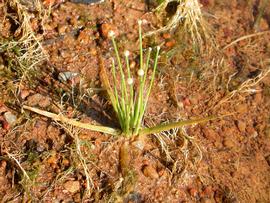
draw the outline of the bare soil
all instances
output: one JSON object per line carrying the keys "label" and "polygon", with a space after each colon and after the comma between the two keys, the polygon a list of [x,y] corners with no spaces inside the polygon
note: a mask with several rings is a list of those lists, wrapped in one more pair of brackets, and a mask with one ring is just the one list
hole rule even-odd
{"label": "bare soil", "polygon": [[[211,38],[205,39],[205,46],[200,50],[193,46],[188,34],[181,29],[155,35],[145,39],[144,47],[162,45],[157,77],[144,120],[144,126],[152,126],[163,122],[199,118],[216,115],[221,117],[208,123],[185,127],[175,133],[171,131],[164,135],[152,135],[142,138],[127,139],[75,128],[24,110],[20,107],[25,104],[56,113],[62,113],[67,117],[94,124],[119,127],[99,78],[100,65],[99,56],[103,59],[109,73],[110,67],[110,58],[114,55],[111,42],[107,35],[110,30],[115,31],[121,52],[127,49],[132,52],[132,62],[135,70],[137,66],[138,29],[137,20],[144,19],[143,29],[145,33],[161,26],[161,21],[152,10],[158,5],[153,1],[111,0],[106,0],[102,4],[89,5],[58,1],[44,1],[45,4],[53,3],[49,17],[42,25],[35,11],[29,11],[34,16],[31,21],[32,26],[37,35],[42,37],[42,45],[48,57],[28,79],[19,84],[16,67],[10,68],[9,63],[13,56],[1,51],[0,59],[1,85],[0,108],[0,199],[4,202],[173,202],[220,202],[266,203],[270,201],[270,76],[265,74],[269,68],[270,42],[270,9],[267,8],[256,30],[253,25],[258,11],[258,1],[234,0],[230,1],[200,0],[204,17],[207,22]],[[1,39],[8,40],[16,39],[17,23],[9,16],[16,16],[16,11],[5,2],[0,4],[1,30]],[[244,35],[266,32],[240,41],[227,47],[225,46]],[[17,117],[14,125],[7,121],[5,112],[10,112]],[[87,178],[90,178],[91,190],[87,192]],[[128,155],[123,155],[125,146],[128,146]],[[83,161],[78,154],[78,144],[82,155]],[[60,74],[65,74],[67,78],[63,78]],[[261,75],[266,76],[259,81]],[[84,166],[88,166],[87,174]]]}

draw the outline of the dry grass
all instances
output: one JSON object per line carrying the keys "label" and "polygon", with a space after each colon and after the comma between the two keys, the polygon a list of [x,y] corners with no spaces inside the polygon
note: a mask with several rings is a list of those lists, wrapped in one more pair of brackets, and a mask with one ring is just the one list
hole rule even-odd
{"label": "dry grass", "polygon": [[[4,21],[8,18],[12,19],[13,22],[16,23],[17,27],[12,37],[8,39],[0,39],[0,52],[4,53],[8,61],[8,68],[11,72],[15,72],[17,77],[16,88],[18,94],[25,81],[29,82],[33,80],[33,75],[37,75],[37,71],[38,67],[43,61],[47,59],[47,56],[41,44],[42,38],[41,34],[37,35],[33,27],[32,23],[34,18],[37,18],[44,24],[50,14],[50,9],[45,9],[40,1],[36,0],[31,5],[25,4],[18,0],[7,1],[4,5],[4,10],[5,14]],[[14,14],[7,11],[8,6],[9,7],[13,8]],[[37,12],[37,16],[33,16],[30,10]]]}
{"label": "dry grass", "polygon": [[201,6],[198,0],[179,0],[175,1],[169,0],[164,0],[159,6],[156,10],[159,15],[163,17],[166,15],[166,8],[170,2],[177,2],[178,4],[175,14],[169,19],[165,26],[156,30],[147,33],[145,36],[149,36],[157,33],[169,31],[173,30],[180,26],[180,27],[184,28],[183,29],[184,34],[185,32],[189,34],[192,40],[194,45],[198,45],[198,47],[202,47],[204,39],[209,38],[207,25],[203,17],[202,11],[201,10]]}
{"label": "dry grass", "polygon": [[[74,158],[79,160],[80,166],[83,168],[84,174],[86,178],[86,196],[89,197],[91,196],[91,192],[94,186],[93,181],[90,174],[90,170],[88,166],[89,164],[89,159],[87,159],[91,156],[87,157],[85,156],[81,149],[82,147],[82,140],[79,138],[80,130],[79,128],[76,128],[70,125],[65,125],[57,123],[67,132],[65,133],[67,133],[73,138],[75,146],[75,150],[74,148],[76,154]],[[76,168],[81,168],[78,166],[76,166]]]}

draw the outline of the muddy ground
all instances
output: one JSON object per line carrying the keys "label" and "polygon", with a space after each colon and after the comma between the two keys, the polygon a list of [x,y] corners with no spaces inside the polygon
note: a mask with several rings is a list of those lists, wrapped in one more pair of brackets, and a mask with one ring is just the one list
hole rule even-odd
{"label": "muddy ground", "polygon": [[[166,17],[170,18],[174,9],[168,9],[167,16],[160,16],[152,11],[157,5],[156,1],[106,0],[102,4],[89,5],[58,1],[42,1],[43,11],[38,10],[33,3],[26,4],[27,12],[31,17],[28,23],[41,43],[42,50],[31,59],[38,61],[33,69],[27,69],[31,63],[28,56],[23,61],[27,71],[18,62],[18,58],[31,49],[23,43],[8,49],[8,44],[19,41],[22,37],[21,18],[16,1],[5,1],[0,3],[1,32],[0,79],[1,84],[0,109],[0,137],[1,141],[0,156],[0,202],[205,202],[222,202],[265,203],[270,202],[270,86],[269,66],[270,46],[270,10],[268,6],[259,22],[255,23],[262,3],[258,1],[232,0],[201,0],[202,9],[209,33],[204,39],[202,48],[193,44],[189,34],[182,27],[144,38],[144,47],[161,45],[161,51],[157,76],[144,120],[144,126],[152,126],[163,122],[201,118],[214,115],[219,117],[215,120],[156,135],[151,135],[144,138],[133,138],[128,141],[129,155],[128,171],[121,168],[121,148],[127,139],[76,128],[22,109],[22,105],[32,106],[51,112],[63,114],[67,117],[94,124],[119,127],[99,77],[101,56],[107,70],[110,71],[110,58],[114,55],[108,32],[113,29],[122,52],[126,49],[131,50],[133,69],[138,66],[138,19],[143,19],[143,33],[157,29],[166,23]],[[245,38],[240,37],[255,34]],[[240,38],[237,42],[229,44]]]}

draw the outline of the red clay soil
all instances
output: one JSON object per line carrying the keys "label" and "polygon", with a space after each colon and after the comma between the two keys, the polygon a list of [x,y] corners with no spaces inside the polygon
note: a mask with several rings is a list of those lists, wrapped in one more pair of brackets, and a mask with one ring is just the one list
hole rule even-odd
{"label": "red clay soil", "polygon": [[[8,67],[8,56],[0,50],[1,93],[0,102],[0,175],[0,199],[4,202],[184,202],[201,202],[206,203],[217,202],[270,203],[270,77],[265,74],[269,68],[270,44],[270,32],[242,40],[228,47],[224,46],[243,36],[269,30],[270,9],[268,7],[255,31],[253,26],[258,10],[258,1],[227,1],[201,0],[204,19],[208,22],[211,38],[205,39],[205,46],[200,50],[194,48],[187,34],[180,29],[162,34],[158,34],[145,40],[144,47],[161,45],[161,54],[157,77],[144,120],[144,126],[151,126],[162,122],[206,117],[210,115],[226,116],[209,122],[188,127],[157,136],[151,135],[144,138],[135,138],[128,141],[120,137],[115,137],[69,126],[21,109],[24,104],[57,113],[61,112],[67,116],[85,122],[117,127],[118,125],[99,78],[99,56],[103,57],[108,73],[110,68],[110,58],[114,56],[112,45],[108,37],[108,31],[115,30],[121,52],[127,49],[132,52],[133,70],[137,67],[138,28],[137,19],[144,19],[143,33],[161,27],[160,19],[151,11],[157,4],[152,1],[148,5],[143,1],[121,0],[105,0],[104,3],[93,5],[77,4],[69,2],[55,2],[49,18],[43,26],[36,26],[42,22],[32,19],[33,28],[43,38],[42,44],[49,58],[39,68],[34,80],[30,82],[25,81],[20,93],[8,91],[10,86],[17,84],[16,80],[8,77],[4,69]],[[1,13],[1,39],[10,40],[14,34],[14,22]],[[17,116],[16,126],[10,126],[5,117],[7,111]],[[91,186],[90,194],[86,192],[87,186],[87,178],[82,162],[88,167]],[[10,7],[5,11],[6,4],[1,3],[1,9],[11,15],[16,15],[15,11]],[[60,77],[61,73],[79,73],[66,80]],[[128,155],[123,158],[125,142],[128,146]],[[85,160],[80,160],[77,147],[80,143],[80,151]],[[257,83],[261,75],[266,76]],[[123,169],[123,164],[127,164],[127,169]],[[12,77],[16,70],[11,69]],[[28,174],[28,180],[22,170]]]}

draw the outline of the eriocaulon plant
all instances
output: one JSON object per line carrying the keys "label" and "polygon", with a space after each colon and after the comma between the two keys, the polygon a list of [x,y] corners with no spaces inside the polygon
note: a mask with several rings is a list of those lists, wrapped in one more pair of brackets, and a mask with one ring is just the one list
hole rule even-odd
{"label": "eriocaulon plant", "polygon": [[[152,49],[150,48],[148,49],[146,59],[144,59],[144,53],[142,43],[142,33],[141,22],[143,21],[138,21],[139,27],[139,43],[140,61],[139,68],[137,71],[137,77],[139,84],[135,90],[134,85],[134,78],[131,73],[129,59],[130,51],[124,51],[125,63],[125,67],[121,60],[115,38],[114,32],[112,30],[109,34],[113,44],[117,62],[117,67],[116,67],[114,59],[112,59],[113,90],[109,94],[110,99],[113,107],[117,115],[123,134],[128,135],[137,135],[142,125],[142,121],[145,111],[154,80],[158,62],[158,58],[160,47],[156,48],[155,58],[153,64],[153,68],[149,83],[147,85],[147,73],[149,68],[151,64],[150,61]],[[119,68],[121,78],[119,91],[117,87],[118,82],[116,78],[116,68]],[[126,75],[124,68],[126,68]]]}
{"label": "eriocaulon plant", "polygon": [[[157,133],[175,128],[183,127],[183,126],[196,124],[214,119],[217,117],[211,117],[193,120],[181,121],[163,124],[148,128],[143,127],[142,124],[143,118],[154,81],[157,69],[160,47],[155,48],[154,60],[151,60],[152,50],[151,48],[147,49],[145,56],[142,44],[142,29],[141,27],[142,21],[138,21],[139,29],[139,48],[140,62],[136,77],[135,78],[131,72],[129,60],[129,51],[124,51],[124,63],[123,63],[119,54],[114,32],[110,31],[108,36],[111,38],[115,53],[116,63],[114,59],[112,59],[112,77],[113,82],[111,86],[101,59],[101,66],[100,77],[103,85],[106,89],[119,122],[121,129],[117,129],[109,127],[92,125],[87,123],[82,123],[75,120],[66,118],[64,115],[59,114],[59,115],[24,105],[23,108],[37,113],[61,122],[67,123],[74,126],[113,135],[121,135],[129,137],[139,135],[145,135]],[[150,68],[152,68],[152,72],[149,76],[150,80],[148,81],[147,73]],[[118,86],[117,77],[120,74],[120,83]],[[139,85],[134,85],[135,81],[137,81]]]}

